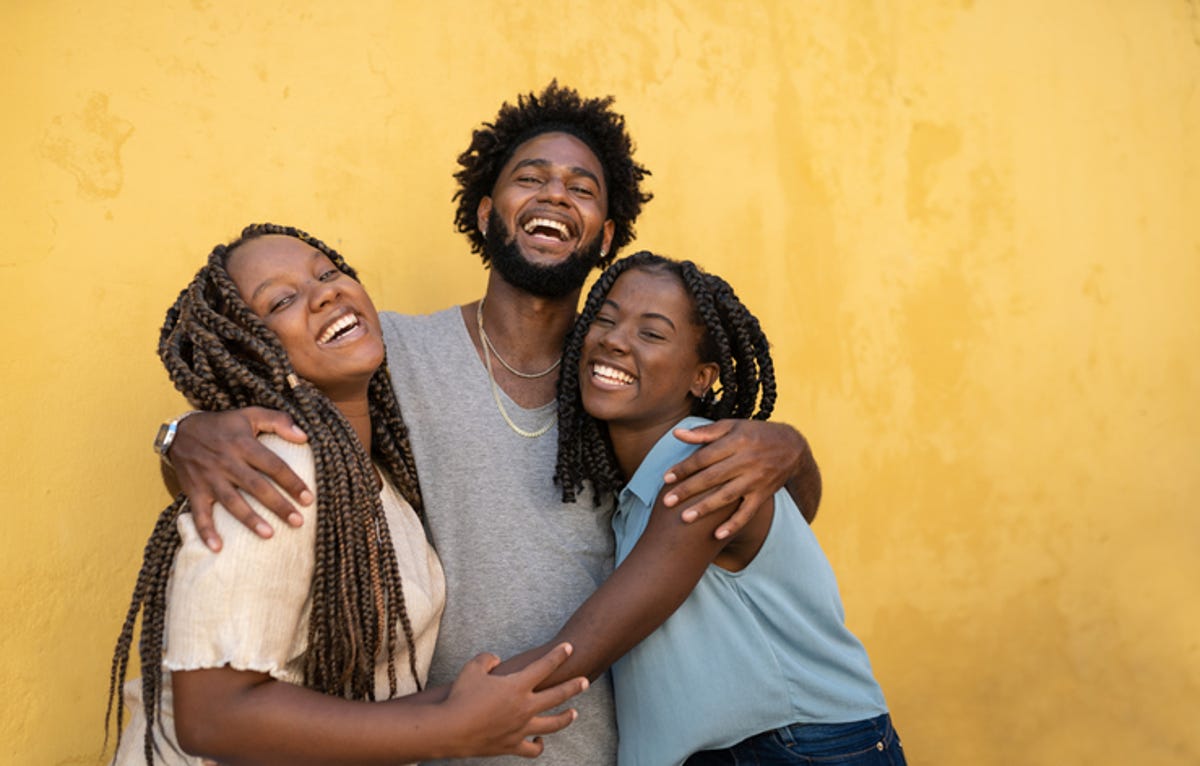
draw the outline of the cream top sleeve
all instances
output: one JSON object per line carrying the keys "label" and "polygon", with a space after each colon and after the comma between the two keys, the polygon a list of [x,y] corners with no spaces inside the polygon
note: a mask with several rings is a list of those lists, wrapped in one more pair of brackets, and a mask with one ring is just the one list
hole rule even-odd
{"label": "cream top sleeve", "polygon": [[[297,529],[289,526],[248,495],[246,500],[274,530],[273,537],[264,541],[217,504],[213,521],[224,543],[220,553],[210,552],[197,533],[189,513],[181,515],[177,524],[183,543],[176,556],[169,584],[163,668],[174,671],[230,666],[235,669],[266,673],[279,680],[298,684],[303,679],[299,661],[307,642],[310,588],[314,568],[315,504],[299,508],[305,522]],[[315,488],[315,471],[312,450],[307,444],[295,445],[268,433],[259,440],[279,455],[310,488]]]}

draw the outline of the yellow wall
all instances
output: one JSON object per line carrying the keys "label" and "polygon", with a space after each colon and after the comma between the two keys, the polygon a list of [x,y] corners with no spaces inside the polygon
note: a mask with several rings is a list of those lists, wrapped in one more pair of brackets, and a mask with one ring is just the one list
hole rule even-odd
{"label": "yellow wall", "polygon": [[483,271],[452,228],[451,174],[471,128],[509,98],[558,78],[591,94],[615,93],[654,177],[637,244],[700,262],[730,277],[773,335],[783,384],[781,416],[811,437],[828,483],[817,530],[839,573],[851,625],[867,643],[913,764],[1200,763],[1200,526],[1200,309],[1200,9],[1182,0],[752,3],[591,0],[553,5],[465,2],[4,1],[0,6],[0,276],[5,289],[0,434],[0,761],[13,764],[90,764],[98,753],[110,650],[151,520],[165,500],[149,445],[158,421],[183,409],[153,353],[162,312],[211,247],[253,219],[296,223],[342,248],[383,307],[424,312],[480,295]]}

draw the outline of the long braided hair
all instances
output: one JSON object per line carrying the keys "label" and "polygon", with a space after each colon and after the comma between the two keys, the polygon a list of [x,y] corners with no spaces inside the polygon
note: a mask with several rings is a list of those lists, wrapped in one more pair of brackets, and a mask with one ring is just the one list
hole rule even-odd
{"label": "long braided hair", "polygon": [[[396,557],[380,499],[373,459],[422,519],[423,505],[407,431],[384,363],[371,379],[368,394],[372,427],[372,455],[368,455],[348,421],[321,391],[296,376],[281,342],[245,304],[226,268],[229,255],[247,240],[273,233],[300,239],[328,257],[340,271],[356,279],[356,273],[333,248],[297,229],[270,224],[248,225],[234,242],[214,248],[205,264],[167,312],[159,339],[159,354],[175,386],[198,409],[218,411],[257,405],[287,412],[309,438],[315,461],[318,508],[307,649],[303,659],[303,685],[321,692],[353,699],[374,699],[375,661],[385,653],[390,697],[397,695],[396,659],[399,622],[407,645],[409,671],[420,689],[413,638]],[[146,723],[145,756],[152,764],[156,747],[152,733],[163,693],[163,657],[167,585],[174,557],[182,542],[175,523],[188,502],[181,494],[160,516],[145,547],[143,562],[113,656],[105,724],[106,741],[115,697],[118,748],[124,707],[121,691],[128,669],[135,621],[141,613],[139,652]]]}
{"label": "long braided hair", "polygon": [[593,286],[567,338],[558,388],[559,440],[555,480],[561,487],[565,503],[574,500],[584,481],[591,481],[596,503],[620,489],[628,478],[621,474],[605,423],[590,416],[583,408],[580,390],[579,367],[584,339],[611,288],[622,274],[632,269],[675,275],[690,296],[695,310],[693,321],[705,330],[698,351],[701,362],[716,362],[719,367],[718,386],[695,401],[692,414],[712,419],[733,418],[768,419],[776,401],[776,382],[768,341],[755,316],[742,303],[730,285],[720,277],[704,272],[691,261],[675,261],[644,250],[617,261],[604,272]]}

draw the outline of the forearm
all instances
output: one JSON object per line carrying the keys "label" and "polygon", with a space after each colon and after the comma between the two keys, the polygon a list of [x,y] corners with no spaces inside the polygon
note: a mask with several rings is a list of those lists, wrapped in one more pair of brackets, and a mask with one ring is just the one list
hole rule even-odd
{"label": "forearm", "polygon": [[662,624],[686,599],[708,565],[728,542],[714,540],[712,532],[728,513],[715,513],[693,524],[682,524],[677,513],[663,506],[660,498],[645,532],[629,555],[601,587],[576,610],[551,642],[513,657],[502,663],[493,673],[514,673],[555,643],[568,642],[575,648],[570,658],[547,679],[542,686],[582,675],[593,681],[622,656]]}
{"label": "forearm", "polygon": [[221,678],[202,678],[210,670],[174,674],[176,726],[179,743],[186,751],[228,764],[357,764],[366,765],[407,763],[425,759],[458,756],[455,747],[463,732],[455,732],[455,716],[441,713],[441,704],[427,696],[376,703],[350,701],[271,679],[233,690]]}
{"label": "forearm", "polygon": [[[571,643],[574,651],[566,663],[539,685],[537,689],[543,689],[571,678],[582,676],[593,682],[645,635],[639,636],[625,647],[622,637],[600,627],[591,627],[593,620],[607,608],[603,599],[594,596],[579,608],[551,641],[523,652],[502,662],[492,673],[502,675],[508,675],[522,670],[552,647],[563,642]],[[645,636],[654,629],[650,627]]]}

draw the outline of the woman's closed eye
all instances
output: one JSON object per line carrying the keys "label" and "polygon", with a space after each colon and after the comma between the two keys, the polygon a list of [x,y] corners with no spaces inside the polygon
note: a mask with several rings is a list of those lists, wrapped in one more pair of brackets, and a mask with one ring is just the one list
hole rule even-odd
{"label": "woman's closed eye", "polygon": [[272,300],[268,307],[268,313],[274,313],[290,305],[295,299],[295,293],[287,293]]}

